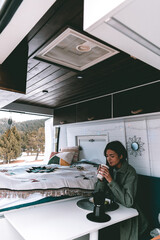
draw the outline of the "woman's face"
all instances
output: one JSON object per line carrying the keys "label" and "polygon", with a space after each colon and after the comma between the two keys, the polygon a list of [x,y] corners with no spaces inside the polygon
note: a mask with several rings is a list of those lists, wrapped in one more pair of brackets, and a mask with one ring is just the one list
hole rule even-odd
{"label": "woman's face", "polygon": [[115,151],[108,149],[107,149],[106,153],[106,157],[108,162],[111,167],[113,167],[120,168],[122,164],[121,161],[121,160],[123,156],[121,154],[120,158],[118,155]]}

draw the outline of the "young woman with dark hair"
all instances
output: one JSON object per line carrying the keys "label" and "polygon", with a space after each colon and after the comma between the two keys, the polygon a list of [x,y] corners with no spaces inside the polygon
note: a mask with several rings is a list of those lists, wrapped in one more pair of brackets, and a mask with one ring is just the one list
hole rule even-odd
{"label": "young woman with dark hair", "polygon": [[[103,180],[98,180],[95,187],[95,192],[100,191],[106,192],[106,198],[109,192],[109,197],[116,202],[121,204],[126,207],[132,207],[137,209],[139,213],[139,216],[132,219],[127,220],[121,223],[120,224],[120,240],[138,240],[138,236],[139,236],[146,230],[147,226],[147,222],[136,203],[137,184],[138,178],[137,174],[135,170],[126,160],[127,156],[127,152],[125,148],[121,142],[117,141],[112,142],[108,143],[104,151],[104,155],[106,156],[106,163],[109,167],[109,169],[104,166],[100,166],[98,170],[103,177]],[[112,168],[112,173],[111,171]]]}

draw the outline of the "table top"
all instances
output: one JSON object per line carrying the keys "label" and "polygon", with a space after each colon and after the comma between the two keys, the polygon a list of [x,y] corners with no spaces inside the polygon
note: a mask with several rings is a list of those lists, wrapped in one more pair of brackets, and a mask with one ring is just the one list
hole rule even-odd
{"label": "table top", "polygon": [[100,223],[90,221],[85,217],[90,211],[82,209],[77,206],[77,202],[83,197],[76,197],[67,199],[56,201],[34,206],[32,206],[22,209],[15,210],[4,214],[6,218],[21,235],[25,240],[51,240],[55,239],[62,240],[68,240],[72,239],[77,238],[86,234],[94,232],[100,229],[133,217],[137,216],[138,214],[137,210],[132,208],[127,208],[121,205],[120,204],[117,210],[106,213],[111,217],[111,221]]}

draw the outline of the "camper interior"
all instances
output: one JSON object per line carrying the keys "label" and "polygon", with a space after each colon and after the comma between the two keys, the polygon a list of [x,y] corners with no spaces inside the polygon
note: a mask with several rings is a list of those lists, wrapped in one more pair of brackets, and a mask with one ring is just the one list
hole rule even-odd
{"label": "camper interior", "polygon": [[[57,206],[58,201],[64,206],[71,201],[76,195],[89,196],[93,193],[98,165],[106,161],[103,153],[106,143],[116,140],[122,141],[128,152],[128,161],[135,169],[139,177],[138,188],[138,200],[149,222],[149,231],[143,240],[147,240],[160,235],[160,223],[158,219],[160,212],[160,196],[159,192],[160,180],[159,148],[160,128],[160,31],[159,0],[118,0],[112,5],[107,6],[107,2],[114,2],[103,0],[35,0],[7,1],[0,1],[0,105],[1,111],[6,111],[36,114],[50,117],[45,124],[45,154],[43,164],[40,169],[29,166],[13,168],[7,166],[0,170],[0,196],[1,200],[0,211],[0,229],[2,233],[2,240],[19,240],[44,239],[49,240],[47,224],[40,222],[43,233],[36,236],[36,230],[29,226],[25,229],[21,225],[22,220],[21,216],[25,213],[29,220],[29,211],[39,206]],[[83,230],[77,235],[59,235],[56,239],[68,240],[66,239],[98,240],[98,230],[110,225],[106,223]],[[56,173],[57,177],[53,184],[52,177]],[[65,161],[65,166],[60,166],[61,160]],[[99,230],[99,239],[104,239]],[[73,218],[71,222],[73,229],[75,223]],[[135,211],[131,217],[137,216]]]}

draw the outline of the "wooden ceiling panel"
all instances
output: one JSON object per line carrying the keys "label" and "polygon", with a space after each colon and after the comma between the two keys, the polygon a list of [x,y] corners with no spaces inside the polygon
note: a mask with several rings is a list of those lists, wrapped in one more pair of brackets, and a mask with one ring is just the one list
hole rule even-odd
{"label": "wooden ceiling panel", "polygon": [[[45,95],[47,96],[40,97],[37,103],[45,104],[48,102],[52,103],[54,105],[58,100],[59,104],[61,99],[61,102],[67,102],[69,103],[67,104],[72,104],[74,102],[79,101],[85,99],[89,96],[93,97],[93,93],[95,97],[98,96],[103,95],[106,93],[107,83],[105,78],[103,82],[103,83],[99,81],[91,83],[90,85],[84,78],[84,81],[78,80],[80,79],[75,79],[74,83],[67,84],[60,87],[56,86],[56,89],[55,89],[47,94]],[[62,106],[61,105],[57,105],[60,106]]]}
{"label": "wooden ceiling panel", "polygon": [[45,85],[46,85],[51,82],[52,82],[56,79],[62,76],[68,72],[68,70],[64,69],[56,69],[51,66],[51,67],[48,68],[41,72],[35,76],[34,77],[34,78],[29,81],[27,81],[27,92],[28,94],[33,91],[38,87]]}
{"label": "wooden ceiling panel", "polygon": [[[61,89],[63,88],[67,89],[66,87],[68,84],[68,78],[66,78],[66,75],[70,78],[70,76],[72,76],[75,74],[70,72],[69,73],[65,75],[64,75],[58,79],[57,78],[55,83],[51,83],[46,86],[48,86],[47,89],[44,89],[48,91],[47,95],[42,94],[42,92],[39,92],[38,96],[34,94],[30,97],[28,99],[32,100],[36,100],[37,97],[46,98],[50,96],[51,95],[55,94],[55,92],[63,90]],[[71,78],[74,86],[75,83],[76,84],[75,80]],[[62,83],[65,81],[66,84]]]}
{"label": "wooden ceiling panel", "polygon": [[37,61],[37,64],[28,71],[27,72],[27,82],[28,82],[36,76],[40,74],[42,72],[50,67],[50,64],[45,63]]}

